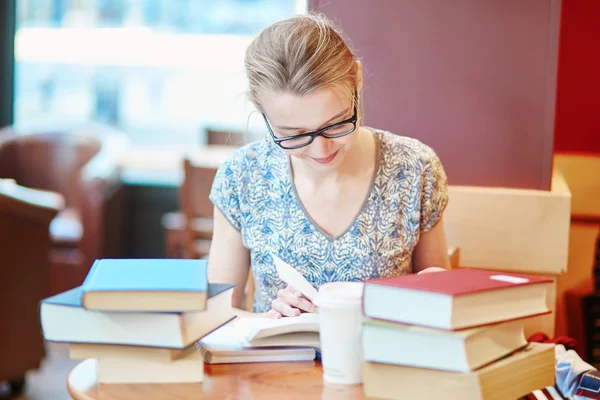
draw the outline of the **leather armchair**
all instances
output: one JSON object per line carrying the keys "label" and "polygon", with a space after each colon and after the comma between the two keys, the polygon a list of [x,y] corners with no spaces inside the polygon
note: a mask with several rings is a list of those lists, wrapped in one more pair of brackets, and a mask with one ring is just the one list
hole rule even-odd
{"label": "leather armchair", "polygon": [[51,221],[63,207],[64,203],[63,197],[55,193],[41,192],[21,187],[12,181],[0,180],[0,281],[3,285],[0,293],[0,381],[9,382],[13,392],[18,393],[23,389],[25,372],[32,369],[37,369],[45,354],[43,339],[39,322],[39,302],[49,295],[50,266],[48,256],[51,249],[51,240],[49,234],[49,226]]}
{"label": "leather armchair", "polygon": [[[128,148],[129,140],[125,135],[101,126],[87,126],[79,129],[63,129],[21,132],[11,127],[0,130],[0,178],[12,178],[21,186],[59,193],[65,198],[65,206],[51,222],[49,230],[52,243],[50,255],[51,271],[51,294],[59,293],[81,284],[94,260],[101,257],[115,256],[110,247],[118,240],[120,230],[117,225],[112,233],[107,230],[107,206],[120,192],[121,183],[116,161],[120,154]],[[111,215],[111,220],[119,221],[119,215]]]}

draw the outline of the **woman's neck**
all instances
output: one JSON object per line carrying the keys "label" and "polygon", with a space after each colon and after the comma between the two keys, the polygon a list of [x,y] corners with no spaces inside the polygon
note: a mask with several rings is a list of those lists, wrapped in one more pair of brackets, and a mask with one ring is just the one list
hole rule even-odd
{"label": "woman's neck", "polygon": [[306,162],[291,157],[291,166],[295,179],[299,178],[310,181],[315,185],[319,185],[325,182],[339,182],[366,172],[372,173],[375,163],[376,144],[374,134],[369,130],[365,128],[359,128],[357,131],[358,136],[352,146],[347,151],[341,164],[336,168],[330,171],[321,171],[313,168]]}

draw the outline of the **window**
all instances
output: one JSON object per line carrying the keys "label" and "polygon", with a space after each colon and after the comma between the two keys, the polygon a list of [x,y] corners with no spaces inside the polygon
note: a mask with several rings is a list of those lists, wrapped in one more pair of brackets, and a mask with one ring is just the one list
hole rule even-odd
{"label": "window", "polygon": [[206,128],[245,131],[249,122],[249,136],[264,134],[264,125],[259,117],[248,118],[252,109],[245,96],[246,80],[243,67],[244,52],[253,37],[268,24],[307,10],[306,0],[18,0],[17,5],[17,22],[15,42],[15,124],[22,126],[38,126],[97,121],[114,126],[130,135],[133,145],[140,148],[183,148],[204,144]]}

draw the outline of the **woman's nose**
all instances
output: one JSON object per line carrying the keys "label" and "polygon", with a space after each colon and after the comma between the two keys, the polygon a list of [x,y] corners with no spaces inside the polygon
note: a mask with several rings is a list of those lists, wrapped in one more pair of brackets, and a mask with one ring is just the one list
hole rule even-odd
{"label": "woman's nose", "polygon": [[311,145],[312,149],[313,147],[314,156],[319,157],[326,157],[330,155],[329,150],[332,144],[331,140],[321,136],[317,136],[314,140]]}

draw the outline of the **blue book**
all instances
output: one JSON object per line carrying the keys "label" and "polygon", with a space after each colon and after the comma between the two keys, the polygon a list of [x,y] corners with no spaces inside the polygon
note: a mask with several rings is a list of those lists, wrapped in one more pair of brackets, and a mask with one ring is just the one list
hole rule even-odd
{"label": "blue book", "polygon": [[190,259],[99,259],[94,263],[82,285],[82,304],[84,308],[91,310],[114,311],[175,312],[192,311],[201,311],[206,309],[208,284],[207,273],[207,261]]}

